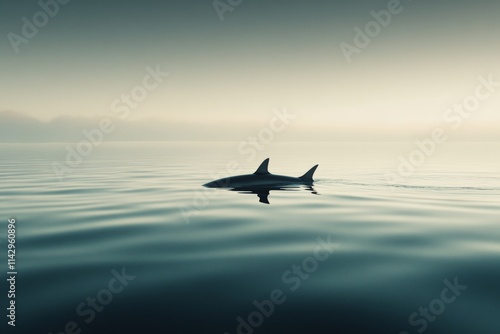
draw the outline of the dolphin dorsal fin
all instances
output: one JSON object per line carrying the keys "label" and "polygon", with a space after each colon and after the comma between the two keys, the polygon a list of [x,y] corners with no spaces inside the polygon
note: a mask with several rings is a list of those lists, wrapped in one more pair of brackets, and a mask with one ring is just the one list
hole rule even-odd
{"label": "dolphin dorsal fin", "polygon": [[260,175],[270,174],[268,170],[269,158],[268,158],[264,160],[259,167],[253,174]]}
{"label": "dolphin dorsal fin", "polygon": [[299,178],[303,180],[304,181],[311,182],[315,181],[313,179],[313,176],[316,170],[319,165],[315,165],[307,172],[302,176]]}

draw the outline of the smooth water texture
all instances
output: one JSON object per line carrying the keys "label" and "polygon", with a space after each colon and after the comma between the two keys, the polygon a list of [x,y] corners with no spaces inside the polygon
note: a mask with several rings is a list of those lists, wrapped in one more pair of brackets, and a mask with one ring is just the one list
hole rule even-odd
{"label": "smooth water texture", "polygon": [[[438,147],[412,175],[398,182],[387,182],[386,172],[397,173],[400,155],[407,158],[417,146],[411,143],[271,143],[255,155],[238,153],[239,143],[145,143],[104,143],[59,180],[52,167],[53,161],[65,164],[66,144],[0,145],[1,214],[5,224],[0,231],[2,268],[6,268],[6,222],[9,217],[17,218],[18,280],[16,333],[61,333],[69,321],[74,321],[82,333],[395,333],[500,333],[500,143],[448,143]],[[284,191],[270,191],[268,204],[261,203],[257,194],[204,188],[200,185],[231,173],[251,174],[266,157],[270,157],[270,173],[299,176],[318,163],[313,189],[302,186]],[[113,278],[123,270],[133,277],[121,284]],[[97,297],[97,311],[86,303]],[[123,287],[119,292],[110,293],[110,281],[115,289]],[[2,310],[7,306],[2,297]],[[2,291],[8,290],[4,280]],[[274,298],[276,303],[264,301]]]}

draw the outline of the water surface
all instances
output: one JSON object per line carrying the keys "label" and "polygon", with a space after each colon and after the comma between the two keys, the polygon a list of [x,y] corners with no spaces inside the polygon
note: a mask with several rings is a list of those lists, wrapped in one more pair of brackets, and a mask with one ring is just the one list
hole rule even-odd
{"label": "water surface", "polygon": [[[397,172],[399,155],[408,156],[416,146],[410,143],[273,143],[253,157],[238,154],[238,143],[107,143],[100,146],[59,181],[51,165],[55,161],[64,163],[66,144],[18,144],[0,145],[1,210],[4,221],[13,216],[18,220],[18,313],[16,333],[59,333],[70,320],[76,322],[83,333],[238,333],[238,318],[259,322],[254,301],[269,300],[273,291],[282,291],[281,303],[251,331],[255,333],[417,333],[499,333],[500,263],[500,143],[449,143],[439,147],[413,175],[398,183],[387,183],[386,172]],[[266,157],[271,157],[270,172],[298,177],[319,162],[314,189],[300,187],[284,191],[270,191],[268,204],[260,203],[257,194],[205,189],[200,185],[226,173],[228,162],[238,163],[241,173],[252,173]],[[88,324],[89,314],[80,316],[76,308],[108,287],[113,270],[135,276]],[[467,288],[459,292],[450,303],[440,303],[447,282],[456,280]],[[324,261],[313,261],[319,238],[335,246]],[[432,321],[418,314],[420,307],[429,308],[430,304],[439,315],[430,314]],[[5,263],[5,228],[0,233],[2,248],[1,260]],[[310,272],[293,273],[294,266],[308,266]],[[408,320],[416,312],[413,325]]]}

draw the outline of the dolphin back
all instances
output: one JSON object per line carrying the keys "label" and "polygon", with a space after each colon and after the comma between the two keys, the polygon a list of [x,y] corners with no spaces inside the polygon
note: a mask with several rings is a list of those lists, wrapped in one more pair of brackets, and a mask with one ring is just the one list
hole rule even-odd
{"label": "dolphin back", "polygon": [[316,170],[319,165],[315,165],[307,172],[302,176],[298,178],[306,182],[313,182],[313,176]]}

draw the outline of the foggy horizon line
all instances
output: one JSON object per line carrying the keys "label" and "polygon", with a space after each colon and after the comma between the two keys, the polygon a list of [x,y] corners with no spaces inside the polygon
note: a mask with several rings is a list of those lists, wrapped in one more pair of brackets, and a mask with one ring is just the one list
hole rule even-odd
{"label": "foggy horizon line", "polygon": [[[129,123],[161,120],[170,123],[183,124],[199,124],[214,123],[218,124],[223,123],[238,123],[242,121],[258,124],[267,121],[262,119],[241,117],[241,119],[237,120],[229,118],[225,120],[215,119],[213,121],[205,119],[200,120],[189,117],[181,118],[171,118],[172,115],[150,114],[144,114],[141,118],[139,113],[131,117],[124,118],[117,114],[110,112],[98,113],[87,115],[63,113],[56,115],[52,115],[46,118],[37,117],[27,112],[11,110],[12,109],[0,109],[0,117],[8,117],[12,116],[21,118],[30,119],[46,124],[62,119],[69,119],[79,121],[93,121],[104,118],[110,118],[122,122],[131,122]],[[336,123],[342,126],[351,126],[359,128],[370,126],[375,126],[379,128],[391,128],[411,125],[415,128],[422,127],[430,127],[438,125],[444,121],[439,122],[423,121],[418,122],[412,121],[404,121],[382,122],[378,123],[371,121],[363,121],[362,119],[357,122],[342,120],[344,121]],[[500,125],[500,119],[498,120],[492,120],[486,127]],[[307,122],[307,119],[301,119],[301,122]]]}
{"label": "foggy horizon line", "polygon": [[451,123],[391,124],[360,122],[356,124],[331,121],[328,126],[318,119],[310,119],[305,115],[295,115],[298,117],[285,123],[273,130],[273,117],[259,117],[237,121],[233,119],[223,120],[216,118],[212,120],[170,120],[154,115],[146,115],[141,119],[123,119],[113,114],[82,116],[84,115],[61,115],[45,121],[25,113],[13,111],[0,111],[0,143],[66,143],[77,142],[90,136],[99,129],[100,124],[110,127],[110,131],[99,135],[105,142],[195,142],[199,141],[226,142],[250,141],[255,138],[260,141],[293,142],[410,142],[429,138],[436,129],[442,129],[450,142],[499,142],[498,123],[494,122],[479,125],[468,121],[455,130]]}

